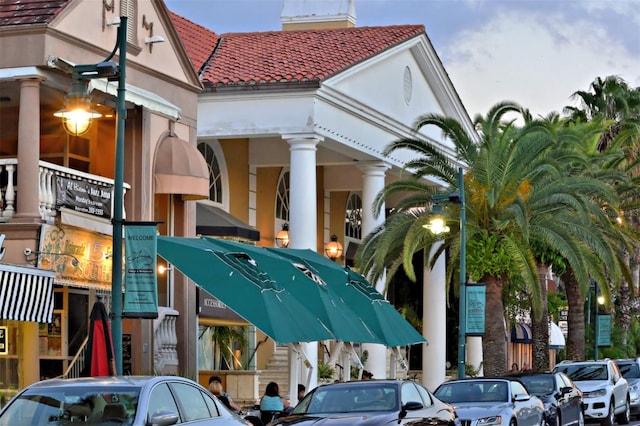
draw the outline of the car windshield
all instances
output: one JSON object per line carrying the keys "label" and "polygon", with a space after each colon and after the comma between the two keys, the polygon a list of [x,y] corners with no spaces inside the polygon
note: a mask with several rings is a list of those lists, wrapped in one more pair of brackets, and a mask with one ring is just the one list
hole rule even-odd
{"label": "car windshield", "polygon": [[637,363],[633,362],[634,363],[619,363],[617,364],[622,375],[624,377],[628,379],[635,378],[640,378],[640,369]]}
{"label": "car windshield", "polygon": [[342,384],[338,386],[324,386],[307,395],[294,409],[293,414],[347,413],[352,412],[389,412],[398,410],[398,402],[397,387],[391,384],[377,383],[372,382],[365,384]]}
{"label": "car windshield", "polygon": [[508,402],[508,382],[504,381],[473,381],[465,381],[444,383],[439,387],[434,394],[437,398],[451,404],[471,402]]}
{"label": "car windshield", "polygon": [[131,425],[134,419],[137,406],[140,389],[131,387],[121,388],[111,387],[58,387],[46,389],[40,388],[25,391],[13,400],[0,417],[0,426],[41,426],[49,425],[64,426],[87,425],[104,425],[117,424],[122,426]]}
{"label": "car windshield", "polygon": [[560,365],[556,367],[558,371],[565,373],[568,376],[574,381],[603,380],[607,380],[607,370],[606,365],[596,364],[580,364],[576,365]]}
{"label": "car windshield", "polygon": [[527,389],[531,394],[538,395],[546,395],[552,393],[554,390],[554,380],[552,375],[536,375],[532,376],[524,376],[518,377],[524,384]]}

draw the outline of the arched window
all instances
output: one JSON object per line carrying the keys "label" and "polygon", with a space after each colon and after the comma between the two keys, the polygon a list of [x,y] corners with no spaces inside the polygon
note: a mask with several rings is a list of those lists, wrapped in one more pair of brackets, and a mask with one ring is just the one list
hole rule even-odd
{"label": "arched window", "polygon": [[289,200],[290,192],[289,179],[290,175],[289,171],[283,171],[280,176],[278,183],[277,191],[276,195],[275,216],[277,221],[280,222],[275,225],[280,225],[283,223],[289,222],[290,202]]}
{"label": "arched window", "polygon": [[362,201],[360,196],[355,193],[351,193],[347,201],[345,216],[345,237],[355,240],[361,240],[362,236]]}
{"label": "arched window", "polygon": [[198,149],[207,163],[207,167],[209,168],[209,200],[221,204],[225,204],[223,197],[225,194],[223,188],[222,169],[220,166],[220,162],[217,158],[222,158],[221,152],[217,153],[218,144],[213,144],[211,140],[210,142],[202,142],[198,143]]}

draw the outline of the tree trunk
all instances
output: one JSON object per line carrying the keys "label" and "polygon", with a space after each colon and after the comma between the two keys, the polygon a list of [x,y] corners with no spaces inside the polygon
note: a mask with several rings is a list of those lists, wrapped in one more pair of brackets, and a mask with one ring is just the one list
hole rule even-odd
{"label": "tree trunk", "polygon": [[531,331],[532,331],[533,348],[532,349],[533,355],[532,370],[539,372],[549,371],[549,325],[547,295],[547,280],[548,266],[537,262],[538,278],[540,287],[541,309],[541,313],[539,317],[532,313],[531,317],[532,321]]}
{"label": "tree trunk", "polygon": [[508,372],[507,359],[507,343],[504,316],[504,308],[502,296],[504,282],[502,277],[484,276],[482,282],[486,283],[486,303],[485,334],[483,340],[483,370],[485,376],[494,376],[506,374]]}
{"label": "tree trunk", "polygon": [[563,279],[567,296],[568,312],[568,334],[566,344],[566,349],[567,359],[577,361],[585,359],[585,321],[584,304],[585,300],[580,290],[579,284],[575,278],[573,271],[569,268]]}
{"label": "tree trunk", "polygon": [[[626,348],[631,324],[631,292],[630,285],[624,277],[621,280],[619,292],[619,299],[620,303],[619,308],[619,323],[623,331],[621,342],[621,347]],[[630,260],[629,254],[626,250],[623,255],[625,263],[629,264]]]}

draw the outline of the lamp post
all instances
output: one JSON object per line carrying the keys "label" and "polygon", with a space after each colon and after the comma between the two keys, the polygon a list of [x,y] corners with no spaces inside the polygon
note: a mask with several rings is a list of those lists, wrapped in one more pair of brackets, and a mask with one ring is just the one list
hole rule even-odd
{"label": "lamp post", "polygon": [[[457,177],[458,183],[459,193],[436,195],[433,197],[434,211],[437,211],[436,207],[440,204],[453,203],[460,203],[460,253],[459,276],[459,325],[458,348],[458,378],[464,378],[466,374],[466,368],[465,364],[466,354],[466,211],[463,168],[459,168]],[[442,217],[436,216],[429,225],[425,225],[425,228],[429,229],[435,234],[449,231],[449,229],[444,223]]]}
{"label": "lamp post", "polygon": [[603,295],[599,294],[599,288],[596,282],[592,281],[593,285],[595,301],[594,331],[594,360],[598,360],[598,351],[599,329],[599,305],[603,305],[605,301]]}
{"label": "lamp post", "polygon": [[[126,112],[125,96],[126,66],[127,23],[127,16],[122,16],[118,27],[116,44],[110,55],[100,63],[88,65],[75,65],[72,70],[72,95],[69,100],[76,100],[80,108],[89,108],[88,95],[85,91],[84,97],[77,88],[82,84],[86,85],[88,80],[99,78],[117,79],[118,83],[116,107],[117,124],[116,131],[115,160],[112,223],[112,277],[111,326],[114,354],[117,374],[122,375],[122,278],[123,262],[122,243],[123,237],[124,159],[124,143]],[[72,106],[66,105],[67,111],[58,111],[55,115],[66,120],[65,129],[78,129],[78,126],[70,126],[66,122],[72,118],[69,114]],[[119,53],[119,61],[117,66],[111,59]],[[87,120],[87,114],[92,114],[90,109],[84,113],[83,119]]]}

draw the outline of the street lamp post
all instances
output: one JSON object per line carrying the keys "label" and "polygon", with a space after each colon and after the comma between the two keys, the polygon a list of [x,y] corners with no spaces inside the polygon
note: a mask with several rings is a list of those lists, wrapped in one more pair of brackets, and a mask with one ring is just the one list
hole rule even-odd
{"label": "street lamp post", "polygon": [[[116,131],[115,159],[112,224],[112,275],[111,326],[116,372],[118,376],[122,374],[122,280],[123,261],[122,244],[123,239],[124,169],[124,147],[125,125],[127,111],[125,101],[127,26],[127,16],[122,16],[118,27],[116,44],[110,55],[100,63],[88,65],[75,65],[72,70],[72,89],[75,84],[76,90],[71,98],[79,104],[73,107],[84,109],[90,108],[90,99],[87,93],[79,93],[78,86],[85,86],[88,80],[99,78],[117,79],[118,83],[116,107],[117,122]],[[56,115],[66,120],[70,120],[72,105],[66,105],[67,111],[59,111]],[[119,61],[117,66],[111,59],[119,53]],[[91,114],[91,110],[84,112],[85,120]],[[77,129],[77,126],[65,126],[65,128]]]}
{"label": "street lamp post", "polygon": [[[432,198],[434,206],[445,203],[460,203],[460,253],[459,276],[459,324],[458,347],[458,378],[464,378],[466,374],[466,368],[465,364],[466,354],[466,211],[463,168],[459,167],[457,176],[459,193],[436,195]],[[434,218],[435,222],[424,226],[435,234],[443,232],[448,232],[449,228],[445,225],[441,218]]]}

